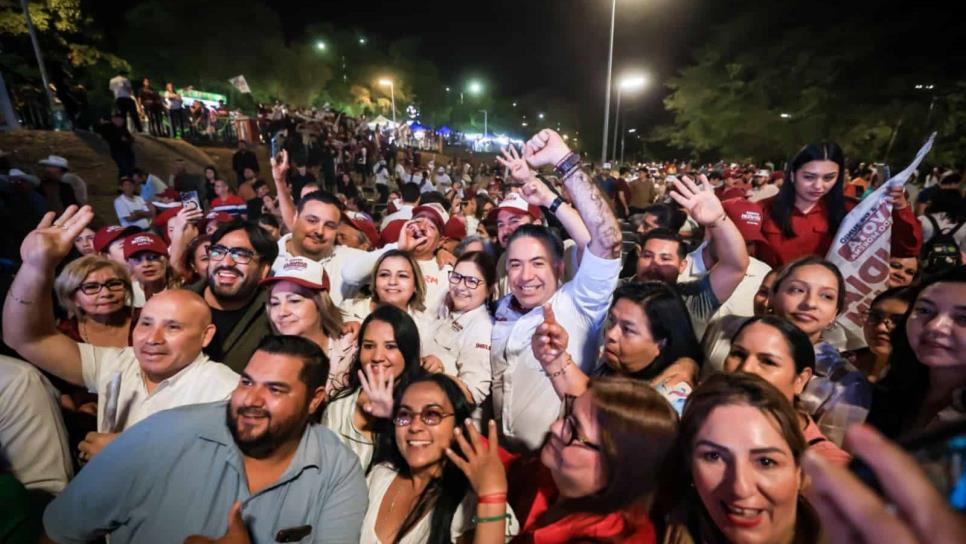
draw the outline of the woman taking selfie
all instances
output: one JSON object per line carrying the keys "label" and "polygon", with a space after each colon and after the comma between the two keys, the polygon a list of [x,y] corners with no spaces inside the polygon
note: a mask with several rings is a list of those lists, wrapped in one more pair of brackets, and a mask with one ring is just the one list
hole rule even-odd
{"label": "woman taking selfie", "polygon": [[[471,440],[479,434],[467,422],[473,408],[454,379],[442,374],[430,374],[413,380],[404,388],[399,388],[392,419],[394,433],[380,434],[380,454],[368,476],[369,506],[363,525],[361,544],[394,543],[405,544],[474,542],[474,528],[489,529],[486,525],[503,524],[503,530],[495,535],[498,543],[518,532],[518,523],[506,507],[506,478],[468,477],[446,452],[464,451],[458,439]],[[495,448],[496,437],[494,432],[491,437]]]}
{"label": "woman taking selfie", "polygon": [[347,373],[344,385],[335,389],[322,415],[321,423],[333,431],[351,449],[358,455],[363,468],[367,470],[373,455],[375,435],[379,432],[388,432],[395,388],[405,386],[410,380],[425,373],[420,365],[419,352],[420,345],[418,332],[412,319],[396,306],[381,305],[367,316],[358,332],[357,351]]}
{"label": "woman taking selfie", "polygon": [[677,494],[678,499],[667,520],[664,542],[669,544],[716,543],[744,544],[750,543],[789,544],[818,542],[820,529],[816,516],[800,493],[803,486],[803,476],[799,461],[807,445],[800,429],[799,417],[785,396],[758,376],[742,373],[712,375],[692,393],[681,420],[675,455],[679,467],[668,479],[668,489]]}
{"label": "woman taking selfie", "polygon": [[328,357],[330,370],[326,388],[329,393],[346,383],[348,369],[355,352],[355,337],[350,333],[343,334],[343,315],[329,297],[329,278],[319,262],[302,257],[282,257],[277,258],[272,268],[272,276],[260,282],[270,286],[270,297],[266,304],[266,310],[274,333],[300,336],[315,342]]}
{"label": "woman taking selfie", "polygon": [[[788,161],[784,176],[784,182],[775,196],[756,203],[761,215],[761,235],[750,254],[775,268],[805,255],[825,255],[845,215],[856,205],[857,201],[846,198],[844,194],[844,153],[836,143],[808,144]],[[912,257],[917,255],[922,242],[921,228],[904,194],[904,190],[900,188],[892,191],[885,197],[893,204],[892,223],[892,255],[898,257]],[[732,217],[737,222],[741,222],[741,217]]]}
{"label": "woman taking selfie", "polygon": [[797,408],[798,398],[811,378],[815,368],[815,352],[807,336],[798,328],[785,320],[775,316],[751,317],[737,332],[731,342],[731,351],[724,363],[724,373],[743,372],[759,376],[775,387],[795,406],[799,416],[800,427],[808,446],[832,461],[845,464],[851,459],[849,455],[826,438],[809,415]]}
{"label": "woman taking selfie", "polygon": [[893,349],[889,363],[889,373],[877,386],[873,406],[868,421],[893,439],[943,423],[966,420],[966,267],[960,266],[946,273],[928,280],[921,287],[910,309],[899,322],[892,334]]}

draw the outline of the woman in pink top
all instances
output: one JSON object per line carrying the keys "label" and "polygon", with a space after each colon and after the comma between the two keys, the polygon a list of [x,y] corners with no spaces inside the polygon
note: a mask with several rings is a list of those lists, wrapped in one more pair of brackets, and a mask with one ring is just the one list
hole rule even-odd
{"label": "woman in pink top", "polygon": [[[742,372],[758,375],[776,387],[784,396],[797,405],[797,396],[801,393],[812,376],[815,365],[815,351],[807,335],[797,327],[784,319],[774,316],[753,317],[739,328],[732,340],[730,352],[724,363],[725,373]],[[803,410],[798,409],[801,429],[808,446],[831,461],[847,465],[851,456],[824,436],[815,422]]]}

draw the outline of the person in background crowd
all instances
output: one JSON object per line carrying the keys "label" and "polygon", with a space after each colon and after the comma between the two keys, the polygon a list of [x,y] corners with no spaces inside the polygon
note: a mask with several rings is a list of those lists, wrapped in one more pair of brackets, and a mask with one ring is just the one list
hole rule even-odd
{"label": "person in background crowd", "polygon": [[80,447],[82,460],[91,458],[117,437],[120,432],[157,411],[187,404],[209,402],[226,398],[239,377],[228,368],[205,357],[200,351],[215,335],[210,315],[202,299],[186,291],[170,290],[155,296],[144,307],[132,334],[132,346],[121,349],[79,343],[56,330],[52,313],[51,288],[53,269],[68,252],[73,240],[94,215],[89,207],[70,208],[56,220],[51,212],[23,242],[22,253],[27,256],[12,285],[3,309],[3,339],[36,366],[72,384],[84,386],[99,394],[97,432],[90,434]]}
{"label": "person in background crowd", "polygon": [[314,341],[326,354],[329,363],[328,392],[347,383],[348,368],[355,354],[355,336],[350,333],[342,333],[344,322],[343,314],[334,304],[328,294],[329,286],[328,276],[317,262],[301,257],[279,257],[273,265],[271,276],[260,282],[271,286],[266,309],[274,333],[298,336]]}
{"label": "person in background crowd", "polygon": [[[491,342],[492,392],[495,413],[507,446],[520,450],[535,450],[540,447],[547,430],[559,412],[560,401],[548,376],[534,359],[530,340],[538,326],[544,321],[543,306],[548,303],[573,342],[572,353],[588,365],[597,351],[595,332],[605,317],[609,296],[616,286],[620,269],[621,233],[615,216],[587,175],[579,165],[579,156],[571,152],[558,133],[544,129],[529,141],[524,151],[524,158],[532,169],[556,164],[558,173],[577,208],[581,220],[591,236],[573,280],[563,284],[564,250],[560,239],[547,228],[534,225],[521,225],[505,240],[508,284],[511,294],[501,299],[497,306]],[[549,209],[555,214],[563,202],[555,199]],[[586,367],[583,371],[588,373],[593,369]],[[522,165],[520,175],[527,165]]]}
{"label": "person in background crowd", "polygon": [[180,139],[185,135],[185,128],[186,114],[184,106],[183,97],[176,90],[172,82],[168,82],[165,87],[165,91],[163,95],[164,104],[168,111],[169,119],[169,123],[171,130],[170,137]]}
{"label": "person in background crowd", "polygon": [[[771,266],[776,267],[802,256],[812,255],[825,256],[842,220],[855,205],[855,200],[846,199],[843,188],[845,171],[843,151],[836,143],[808,144],[787,162],[785,180],[776,196],[757,203],[762,220],[760,228],[762,240],[755,243],[753,255]],[[886,196],[893,206],[892,241],[891,255],[898,257],[916,256],[922,243],[922,232],[902,189],[898,187]],[[736,222],[740,222],[740,217],[731,217]]]}
{"label": "person in background crowd", "polygon": [[95,235],[95,231],[89,226],[85,227],[74,241],[74,249],[82,256],[95,255],[97,252],[94,245]]}
{"label": "person in background crowd", "polygon": [[816,362],[814,374],[800,398],[803,407],[819,426],[823,433],[839,445],[846,429],[851,424],[864,421],[872,400],[872,388],[864,374],[848,362],[835,347],[823,340],[823,334],[832,328],[845,303],[845,283],[840,271],[831,263],[818,256],[800,258],[784,266],[779,272],[773,285],[770,306],[774,314],[787,320],[807,334],[815,349]]}
{"label": "person in background crowd", "polygon": [[[487,519],[493,517],[504,526],[503,532],[496,532],[500,543],[519,532],[518,523],[506,506],[506,481],[498,478],[468,478],[475,473],[465,474],[458,464],[449,458],[447,451],[466,451],[460,446],[479,434],[467,422],[473,406],[453,379],[440,373],[417,377],[404,388],[399,388],[392,417],[395,432],[380,434],[380,453],[368,475],[369,493],[369,508],[364,522],[362,543],[398,542],[402,543],[480,541],[483,533],[473,541],[474,531],[489,531]],[[390,508],[383,508],[388,499]]]}
{"label": "person in background crowd", "polygon": [[124,242],[124,256],[133,279],[143,290],[145,302],[156,294],[172,285],[172,275],[168,265],[168,247],[161,238],[155,234],[148,232],[128,236]]}
{"label": "person in background crowd", "polygon": [[277,243],[281,236],[281,225],[278,219],[275,215],[264,214],[259,216],[257,220],[258,226],[266,232],[273,241]]}
{"label": "person in background crowd", "polygon": [[124,175],[119,179],[120,195],[114,199],[114,207],[119,223],[124,227],[133,226],[145,230],[149,228],[155,212],[137,193],[138,188],[133,179],[128,175]]}
{"label": "person in background crowd", "polygon": [[851,364],[863,372],[870,383],[881,381],[889,371],[889,360],[892,350],[892,334],[912,303],[916,293],[914,288],[907,287],[897,287],[887,289],[878,294],[869,305],[868,315],[863,326],[863,333],[867,347],[843,354]]}
{"label": "person in background crowd", "polygon": [[230,215],[244,219],[247,219],[247,203],[240,196],[236,195],[226,180],[216,179],[214,182],[214,193],[216,196],[211,202],[211,211],[215,213],[226,213]]}
{"label": "person in background crowd", "polygon": [[142,133],[142,127],[140,117],[137,111],[133,89],[126,70],[119,70],[116,76],[109,81],[109,88],[112,92],[114,96],[116,110],[119,114],[121,121],[119,126],[125,124],[127,116],[130,116],[136,131]]}
{"label": "person in background crowd", "polygon": [[[102,120],[95,128],[96,132],[102,136],[109,146],[111,158],[117,166],[119,175],[129,175],[135,166],[134,139],[125,124],[125,117],[123,113],[115,113],[109,120]],[[140,132],[140,122],[135,111],[133,114]]]}
{"label": "person in background crowd", "polygon": [[161,96],[158,92],[151,88],[151,83],[149,78],[144,78],[142,82],[142,86],[139,90],[138,97],[144,112],[148,120],[148,126],[150,134],[156,137],[165,135],[164,132],[162,119],[164,110],[164,104]]}
{"label": "person in background crowd", "polygon": [[493,323],[488,304],[494,291],[496,280],[494,261],[490,255],[477,251],[462,254],[448,275],[449,290],[439,316],[427,327],[428,333],[421,336],[426,347],[425,352],[439,358],[445,373],[458,379],[470,391],[472,404],[479,405],[489,396],[491,379],[490,356],[490,341]]}
{"label": "person in background crowd", "polygon": [[[786,320],[774,316],[752,317],[744,323],[732,339],[731,350],[724,364],[724,372],[742,372],[758,375],[776,388],[797,408],[797,399],[814,373],[815,361],[814,350],[806,334]],[[803,436],[809,448],[815,448],[830,461],[847,464],[851,457],[824,436],[810,416],[798,409]]]}
{"label": "person in background crowd", "polygon": [[239,185],[246,179],[244,173],[245,168],[250,168],[254,174],[258,174],[260,170],[257,158],[254,152],[249,149],[247,141],[239,139],[237,151],[232,155],[232,168],[236,174],[237,178],[237,182]]}
{"label": "person in background crowd", "polygon": [[[679,413],[696,380],[703,355],[692,328],[686,307],[678,294],[663,282],[628,283],[617,288],[602,331],[604,344],[601,363],[574,362],[572,356],[567,352],[568,334],[557,322],[553,312],[548,306],[544,308],[545,320],[537,329],[532,339],[532,348],[535,356],[551,379],[554,389],[561,398],[566,395],[579,396],[587,389],[588,376],[579,369],[586,367],[593,368],[597,376],[625,376],[646,382],[663,395]],[[559,369],[571,367],[568,371],[559,373]]]}
{"label": "person in background crowd", "polygon": [[371,251],[379,243],[379,234],[374,223],[365,216],[358,212],[347,211],[343,212],[341,221],[337,229],[336,240],[337,244],[364,251]]}
{"label": "person in background crowd", "polygon": [[[122,436],[93,460],[44,513],[44,529],[57,542],[83,542],[108,533],[112,543],[157,542],[213,542],[203,534],[231,542],[273,542],[280,531],[296,529],[333,543],[346,544],[358,542],[366,504],[365,481],[354,456],[329,433],[309,421],[325,399],[325,382],[328,371],[326,357],[316,345],[302,338],[269,336],[261,340],[229,400],[165,411],[155,415]],[[185,508],[199,497],[206,497],[207,507],[187,516]]]}
{"label": "person in background crowd", "polygon": [[45,168],[41,175],[44,178],[52,180],[69,185],[73,193],[73,202],[67,202],[79,205],[83,205],[88,203],[88,190],[87,185],[83,179],[69,169],[69,162],[63,157],[56,155],[49,155],[47,158],[39,161],[38,166]]}
{"label": "person in background crowd", "polygon": [[221,179],[218,174],[216,167],[213,165],[206,165],[203,172],[205,190],[205,194],[210,196],[208,197],[213,198],[217,195],[215,189],[215,184],[216,180]]}
{"label": "person in background crowd", "polygon": [[335,389],[322,415],[321,423],[339,436],[340,440],[356,454],[363,469],[368,473],[378,433],[389,432],[389,420],[393,412],[393,398],[396,391],[403,389],[409,381],[426,373],[420,364],[420,339],[414,321],[395,306],[383,305],[378,307],[363,321],[358,333],[357,350],[347,375],[346,383]]}
{"label": "person in background crowd", "polygon": [[254,186],[255,182],[258,181],[256,170],[250,167],[246,167],[243,171],[242,176],[242,180],[238,183],[237,194],[242,200],[247,201],[256,197],[256,192]]}
{"label": "person in background crowd", "polygon": [[123,240],[130,235],[142,231],[136,227],[124,227],[117,225],[112,225],[99,228],[95,233],[93,244],[96,253],[105,256],[118,263],[126,267],[127,264],[123,254]]}
{"label": "person in background crowd", "polygon": [[106,347],[125,347],[130,345],[131,333],[136,320],[136,312],[133,307],[133,295],[131,279],[126,268],[118,263],[97,255],[89,255],[71,262],[63,269],[54,282],[54,290],[59,304],[68,316],[58,323],[57,329],[75,341]]}
{"label": "person in background crowd", "polygon": [[896,325],[891,338],[893,347],[888,364],[888,374],[877,385],[873,404],[868,421],[889,437],[896,438],[944,423],[966,420],[966,314],[966,267],[961,266],[942,275],[929,279],[921,285],[910,308]]}
{"label": "person in background crowd", "polygon": [[889,262],[890,270],[886,285],[889,288],[895,288],[908,286],[914,282],[918,276],[919,268],[919,262],[917,258],[913,257],[906,258],[890,257]]}
{"label": "person in background crowd", "polygon": [[671,544],[699,542],[724,542],[736,544],[750,542],[814,543],[819,541],[820,526],[816,515],[802,495],[803,481],[801,459],[807,445],[801,430],[799,417],[786,397],[760,377],[744,373],[715,374],[699,386],[692,394],[682,417],[673,458],[680,466],[668,480],[668,487],[679,498],[670,515],[664,542]]}
{"label": "person in background crowd", "polygon": [[630,196],[628,203],[628,215],[639,214],[644,213],[646,208],[654,202],[656,195],[655,186],[653,181],[645,170],[638,171],[629,184]]}
{"label": "person in background crowd", "polygon": [[277,248],[265,232],[253,223],[236,220],[220,226],[211,237],[207,281],[192,285],[189,289],[202,296],[211,310],[212,319],[216,328],[211,341],[207,346],[206,353],[212,358],[223,362],[233,369],[241,370],[251,356],[260,339],[270,332],[269,320],[263,309],[268,297],[267,290],[259,288],[259,283],[268,273],[277,255]]}

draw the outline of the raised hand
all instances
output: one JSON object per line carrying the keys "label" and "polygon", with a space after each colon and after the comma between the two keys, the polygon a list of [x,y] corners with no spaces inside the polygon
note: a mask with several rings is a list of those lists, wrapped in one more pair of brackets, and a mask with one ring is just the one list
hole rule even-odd
{"label": "raised hand", "polygon": [[409,252],[413,251],[422,244],[427,241],[428,237],[425,228],[422,224],[423,219],[414,219],[406,222],[401,229],[399,238],[397,242],[397,246],[399,250]]}
{"label": "raised hand", "polygon": [[271,157],[270,161],[273,178],[276,182],[276,184],[285,182],[285,176],[289,168],[289,160],[287,150],[282,149],[278,155],[281,160],[277,160],[276,157]]}
{"label": "raised hand", "polygon": [[386,419],[391,418],[393,408],[394,376],[391,370],[384,370],[384,366],[378,366],[373,370],[374,365],[365,365],[358,373],[363,391],[366,396],[366,400],[362,408],[368,414],[374,417]]}
{"label": "raised hand", "polygon": [[673,189],[669,196],[684,207],[695,221],[702,226],[712,225],[726,216],[722,204],[711,188],[706,176],[702,174],[698,177],[701,185],[697,185],[692,178],[685,176],[673,182]]}
{"label": "raised hand", "polygon": [[468,429],[469,439],[464,436],[459,426],[455,430],[455,438],[463,455],[458,454],[450,448],[445,449],[446,454],[453,463],[464,472],[477,496],[507,493],[507,482],[505,469],[499,457],[496,423],[490,419],[486,444],[484,446],[479,432],[469,419],[464,427]]}
{"label": "raised hand", "polygon": [[198,236],[198,231],[194,224],[204,218],[204,210],[183,206],[175,216],[170,219],[167,225],[169,236],[172,240],[183,238],[190,240]]}
{"label": "raised hand", "polygon": [[529,140],[524,149],[524,157],[529,164],[534,168],[539,168],[545,166],[554,166],[570,153],[570,149],[564,142],[559,134],[552,130],[548,129],[543,129]]}
{"label": "raised hand", "polygon": [[545,369],[549,367],[566,353],[569,337],[565,329],[556,322],[554,313],[550,304],[545,304],[543,308],[544,314],[544,322],[536,330],[531,340],[531,344],[534,355]]}
{"label": "raised hand", "polygon": [[232,506],[229,512],[227,530],[223,537],[215,539],[199,535],[193,535],[188,537],[183,544],[251,544],[251,538],[241,514],[241,503],[237,500]]}
{"label": "raised hand", "polygon": [[70,205],[60,217],[55,218],[54,212],[47,212],[36,228],[27,235],[21,245],[21,256],[23,263],[28,264],[38,270],[47,270],[52,271],[58,262],[64,258],[70,251],[76,238],[90,222],[94,215],[91,207],[85,205],[79,209],[74,205]]}
{"label": "raised hand", "polygon": [[905,188],[900,186],[898,187],[894,187],[888,190],[886,194],[885,199],[892,204],[895,209],[902,209],[908,207],[909,203],[905,193]]}
{"label": "raised hand", "polygon": [[540,179],[533,177],[520,188],[520,193],[530,205],[549,207],[556,198],[556,194]]}
{"label": "raised hand", "polygon": [[444,373],[445,368],[441,360],[437,357],[433,355],[428,355],[428,356],[421,358],[421,367],[428,372],[433,373]]}
{"label": "raised hand", "polygon": [[511,145],[501,150],[503,157],[497,156],[496,159],[500,164],[509,170],[512,178],[518,183],[525,183],[533,177],[533,173],[527,163],[526,159],[520,156],[515,147]]}

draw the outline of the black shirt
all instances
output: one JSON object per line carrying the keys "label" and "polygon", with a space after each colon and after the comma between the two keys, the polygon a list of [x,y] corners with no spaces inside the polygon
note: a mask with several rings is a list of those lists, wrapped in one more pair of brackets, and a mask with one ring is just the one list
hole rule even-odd
{"label": "black shirt", "polygon": [[235,310],[227,311],[211,308],[212,320],[216,327],[216,332],[211,342],[203,351],[214,361],[222,361],[224,357],[223,349],[223,344],[248,309],[248,306]]}

